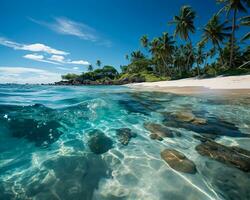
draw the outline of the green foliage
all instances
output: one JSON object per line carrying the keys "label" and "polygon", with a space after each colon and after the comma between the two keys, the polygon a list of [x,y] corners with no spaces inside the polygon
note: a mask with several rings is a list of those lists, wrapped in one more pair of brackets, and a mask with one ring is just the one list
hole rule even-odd
{"label": "green foliage", "polygon": [[63,80],[73,80],[79,77],[79,75],[71,73],[64,75],[61,76]]}
{"label": "green foliage", "polygon": [[175,36],[179,35],[181,39],[188,40],[189,38],[189,33],[194,33],[195,31],[194,20],[196,16],[195,12],[194,12],[190,6],[183,6],[180,10],[180,12],[178,16],[174,16],[174,18],[172,22],[170,22],[176,25],[175,33],[174,31],[174,36]]}
{"label": "green foliage", "polygon": [[153,82],[166,80],[170,80],[170,78],[168,77],[162,77],[158,76],[151,72],[145,71],[141,71],[143,72],[133,73],[127,73],[121,74],[120,78],[118,80],[122,81],[123,80],[128,80],[128,82]]}
{"label": "green foliage", "polygon": [[146,82],[153,82],[160,81],[169,80],[172,78],[168,77],[162,77],[158,76],[153,73],[150,73],[146,71],[140,73],[141,77],[142,77],[144,78]]}
{"label": "green foliage", "polygon": [[84,73],[80,76],[81,80],[86,80],[95,81],[105,79],[113,79],[117,77],[118,76],[118,72],[117,71],[114,67],[110,66],[105,66],[101,69],[97,69],[91,72],[88,72]]}
{"label": "green foliage", "polygon": [[93,71],[93,66],[91,65],[88,66],[88,71],[91,71],[89,72]]}
{"label": "green foliage", "polygon": [[97,66],[100,67],[101,67],[101,61],[99,60],[97,60],[96,63]]}

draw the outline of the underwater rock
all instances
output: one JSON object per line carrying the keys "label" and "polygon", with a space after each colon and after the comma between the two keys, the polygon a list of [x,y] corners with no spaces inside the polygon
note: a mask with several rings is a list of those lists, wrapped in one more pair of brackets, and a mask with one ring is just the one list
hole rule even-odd
{"label": "underwater rock", "polygon": [[35,104],[28,106],[1,106],[0,110],[0,114],[4,114],[8,117],[0,119],[0,124],[7,129],[11,136],[18,138],[24,138],[29,141],[34,142],[36,146],[47,146],[57,140],[63,132],[58,128],[63,128],[59,122],[60,117],[58,117],[56,110],[47,107],[41,104]]}
{"label": "underwater rock", "polygon": [[145,123],[144,125],[145,129],[146,129],[152,133],[152,134],[156,134],[160,137],[162,138],[167,137],[171,138],[174,137],[174,136],[171,130],[164,126],[160,124],[152,123]]}
{"label": "underwater rock", "polygon": [[202,141],[202,143],[195,147],[196,150],[200,155],[209,157],[210,158],[230,166],[230,165],[239,169],[243,171],[248,172],[250,171],[250,151],[237,147],[230,147],[220,144],[208,139],[204,138]]}
{"label": "underwater rock", "polygon": [[191,122],[194,124],[199,125],[203,125],[207,123],[207,120],[202,118],[197,118],[197,117]]}
{"label": "underwater rock", "polygon": [[195,115],[193,113],[189,112],[177,112],[175,113],[171,113],[172,116],[177,120],[185,122],[190,122],[194,120],[195,120]]}
{"label": "underwater rock", "polygon": [[113,144],[112,140],[108,137],[101,131],[96,129],[96,130],[91,131],[89,134],[91,138],[89,139],[88,144],[89,147],[92,152],[96,154],[102,154],[106,152],[110,149],[112,148]]}
{"label": "underwater rock", "polygon": [[196,167],[193,161],[189,160],[184,154],[176,150],[172,149],[165,149],[165,150],[161,152],[161,157],[164,161],[168,163],[170,167],[178,171],[186,173],[194,174],[197,172]]}
{"label": "underwater rock", "polygon": [[42,146],[40,145],[46,146],[52,143],[57,140],[62,133],[62,132],[57,129],[61,126],[57,121],[48,121],[46,122],[40,121],[33,119],[29,119],[19,118],[21,119],[15,118],[17,119],[11,119],[8,123],[8,127],[12,136],[19,138],[24,138],[35,143],[38,146]]}
{"label": "underwater rock", "polygon": [[116,130],[116,135],[118,139],[119,142],[124,145],[128,145],[129,142],[131,138],[133,138],[137,136],[136,134],[131,131],[131,129],[127,128],[121,128]]}
{"label": "underwater rock", "polygon": [[153,140],[157,140],[161,141],[164,139],[157,134],[153,133],[148,136]]}

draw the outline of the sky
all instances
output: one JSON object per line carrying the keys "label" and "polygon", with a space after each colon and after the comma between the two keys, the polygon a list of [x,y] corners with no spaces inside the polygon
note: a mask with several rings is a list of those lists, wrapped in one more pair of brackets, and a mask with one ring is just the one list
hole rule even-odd
{"label": "sky", "polygon": [[[196,34],[191,35],[192,42],[199,42],[202,28],[213,14],[219,10],[220,6],[216,5],[215,0],[102,0],[21,0],[0,0],[0,83],[46,83],[60,80],[61,74],[72,73],[81,73],[87,71],[87,65],[92,64],[96,69],[96,60],[100,59],[103,65],[111,65],[115,67],[119,70],[119,66],[127,63],[125,55],[135,50],[142,50],[139,40],[141,36],[146,34],[150,39],[160,36],[162,32],[168,32],[173,35],[174,27],[167,23],[172,20],[173,16],[178,14],[181,6],[186,5],[191,5],[197,14],[195,24],[197,28]],[[244,33],[245,29],[240,29],[237,36],[239,37]],[[185,42],[178,40],[179,43]]]}

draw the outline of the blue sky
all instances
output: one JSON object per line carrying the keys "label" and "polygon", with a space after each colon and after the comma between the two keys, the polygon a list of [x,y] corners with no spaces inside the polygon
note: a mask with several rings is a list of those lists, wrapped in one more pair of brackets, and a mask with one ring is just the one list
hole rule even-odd
{"label": "blue sky", "polygon": [[[31,1],[33,0],[0,0],[0,75],[0,82],[52,82],[59,79],[60,75],[70,72],[79,73],[86,70],[89,63],[95,65],[97,59],[100,59],[104,65],[112,65],[118,68],[127,62],[124,56],[134,50],[141,49],[139,41],[140,37],[145,34],[152,38],[158,36],[165,31],[173,33],[174,28],[166,24],[178,13],[181,5],[191,5],[197,13],[196,25],[197,27],[197,33],[191,36],[194,42],[199,41],[201,32],[200,29],[208,20],[220,7],[216,5],[215,0],[145,0],[50,0]],[[246,29],[239,31],[238,36],[242,35]]]}

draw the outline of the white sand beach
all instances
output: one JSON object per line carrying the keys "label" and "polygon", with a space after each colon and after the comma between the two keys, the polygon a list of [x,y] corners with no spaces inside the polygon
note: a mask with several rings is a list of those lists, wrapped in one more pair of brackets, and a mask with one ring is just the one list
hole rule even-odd
{"label": "white sand beach", "polygon": [[127,84],[128,87],[140,90],[143,90],[158,91],[176,93],[187,94],[191,93],[212,92],[219,91],[227,93],[229,92],[240,93],[244,92],[249,93],[250,91],[250,75],[244,75],[242,76],[232,76],[222,77],[224,76],[219,77],[203,79],[190,78],[178,80],[171,81],[149,82],[137,83],[131,84]]}

